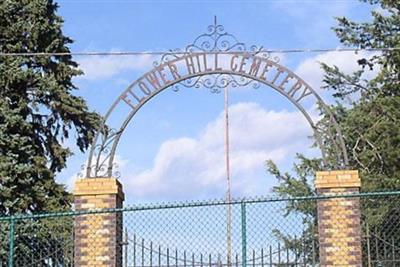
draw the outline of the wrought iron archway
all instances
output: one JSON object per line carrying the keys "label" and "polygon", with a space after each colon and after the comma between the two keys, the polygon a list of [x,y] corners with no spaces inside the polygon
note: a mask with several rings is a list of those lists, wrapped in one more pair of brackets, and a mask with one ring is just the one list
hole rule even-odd
{"label": "wrought iron archway", "polygon": [[[346,167],[349,164],[345,145],[340,128],[331,111],[318,94],[302,79],[293,72],[280,64],[278,57],[273,57],[261,47],[252,45],[249,49],[233,35],[225,31],[223,26],[215,22],[213,25],[208,26],[207,33],[198,36],[193,43],[187,46],[184,50],[176,49],[164,54],[159,61],[154,62],[154,68],[149,71],[135,81],[123,91],[110,107],[104,118],[102,128],[97,132],[91,147],[86,168],[86,177],[107,177],[120,176],[114,169],[115,153],[122,134],[134,116],[144,104],[157,94],[168,88],[178,91],[181,87],[192,88],[205,87],[216,93],[226,86],[251,86],[257,89],[262,83],[275,90],[287,98],[304,116],[313,130],[316,141],[321,151],[325,167],[339,169]],[[310,115],[304,105],[305,101],[310,101],[322,109],[328,118],[328,126],[323,127],[317,124],[317,120]],[[126,118],[115,127],[110,127],[108,123],[113,112],[121,105],[129,108]],[[335,161],[334,166],[330,165],[328,159],[331,154],[335,154]]]}

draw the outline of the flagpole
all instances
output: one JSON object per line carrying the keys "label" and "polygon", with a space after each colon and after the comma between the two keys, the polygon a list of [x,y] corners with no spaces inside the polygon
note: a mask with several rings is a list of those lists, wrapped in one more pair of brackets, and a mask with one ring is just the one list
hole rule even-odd
{"label": "flagpole", "polygon": [[[224,100],[225,122],[225,154],[226,176],[227,189],[226,196],[226,202],[231,204],[231,191],[230,168],[230,153],[229,130],[229,101],[228,86],[224,86]],[[227,203],[227,263],[228,267],[233,266],[231,265],[232,259],[232,242],[231,238],[232,234],[232,216],[231,205]]]}

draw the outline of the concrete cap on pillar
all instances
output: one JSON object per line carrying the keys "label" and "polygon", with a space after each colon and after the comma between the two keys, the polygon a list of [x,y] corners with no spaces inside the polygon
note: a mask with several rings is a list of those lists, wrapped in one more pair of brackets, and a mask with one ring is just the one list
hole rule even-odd
{"label": "concrete cap on pillar", "polygon": [[122,188],[122,184],[115,178],[82,178],[75,182],[74,192],[74,196],[79,196],[102,195],[107,195],[114,194],[119,196],[124,201],[124,194]]}
{"label": "concrete cap on pillar", "polygon": [[317,189],[328,188],[350,188],[361,187],[361,180],[359,176],[358,170],[341,170],[339,171],[324,171],[316,172],[315,186]]}

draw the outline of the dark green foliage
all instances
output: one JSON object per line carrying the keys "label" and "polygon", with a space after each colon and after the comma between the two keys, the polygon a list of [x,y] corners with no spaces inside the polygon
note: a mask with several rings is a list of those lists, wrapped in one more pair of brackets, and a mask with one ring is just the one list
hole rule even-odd
{"label": "dark green foliage", "polygon": [[[331,107],[342,130],[349,156],[350,164],[349,168],[359,170],[362,178],[362,190],[366,191],[379,190],[400,190],[400,51],[388,49],[381,53],[373,55],[369,58],[359,58],[358,63],[362,66],[362,70],[349,74],[342,73],[338,67],[321,64],[326,73],[324,80],[326,89],[331,91],[337,100],[336,105]],[[398,1],[373,0],[375,1],[363,1],[373,4],[379,4],[384,12],[372,11],[372,22],[362,23],[353,22],[345,18],[337,18],[338,25],[334,30],[342,43],[348,46],[362,48],[400,48],[400,5]],[[288,174],[282,176],[272,163],[268,161],[268,169],[281,183],[273,190],[279,194],[287,196],[296,196],[313,191],[314,172],[321,169],[318,159],[309,160],[299,155],[299,161],[295,166],[295,177]],[[371,69],[376,70],[377,76],[369,80],[364,78],[363,74]]]}
{"label": "dark green foliage", "polygon": [[25,220],[17,221],[15,228],[14,252],[15,266],[27,266],[31,265],[36,266],[72,266],[74,237],[73,239],[73,217],[66,217],[64,218],[54,218],[35,220]]}
{"label": "dark green foliage", "polygon": [[[380,70],[375,78],[369,81],[360,79],[360,72],[350,75],[344,75],[336,68],[322,65],[326,72],[326,88],[333,89],[337,98],[342,100],[352,93],[359,93],[359,98],[347,109],[343,108],[344,112],[340,119],[340,123],[345,135],[352,168],[360,169],[363,180],[363,191],[380,190],[400,190],[400,184],[400,57],[400,50],[388,50],[380,54],[367,59],[360,59],[361,65]],[[381,4],[384,12],[372,11],[373,22],[367,23],[356,23],[343,18],[338,18],[339,26],[334,29],[343,44],[364,48],[400,48],[400,3],[396,1],[373,1]]]}
{"label": "dark green foliage", "polygon": [[[72,154],[63,142],[68,139],[74,139],[81,152],[87,148],[99,123],[99,116],[95,113],[89,112],[85,102],[82,98],[72,95],[76,88],[72,82],[72,78],[81,74],[75,62],[68,56],[0,56],[0,214],[10,214],[18,212],[29,212],[69,209],[70,196],[65,190],[64,186],[56,183],[54,179],[56,173],[66,167],[66,159]],[[0,2],[0,51],[5,53],[22,52],[69,52],[68,46],[73,41],[64,36],[61,30],[63,20],[56,15],[57,5],[51,0],[6,0]]]}
{"label": "dark green foliage", "polygon": [[[331,108],[342,130],[345,141],[350,163],[348,168],[359,170],[362,180],[362,191],[377,191],[400,190],[400,51],[390,48],[400,48],[400,2],[396,0],[364,0],[371,4],[380,5],[381,11],[372,11],[372,21],[363,23],[354,22],[344,17],[337,18],[338,26],[333,29],[343,45],[359,48],[389,48],[383,52],[373,54],[368,58],[361,58],[356,62],[361,66],[361,70],[351,74],[342,73],[338,67],[322,64],[325,74],[324,82],[326,90],[330,90],[337,101]],[[268,171],[278,179],[279,183],[273,190],[278,194],[284,196],[299,196],[316,194],[314,187],[315,172],[321,169],[320,159],[309,159],[299,156],[299,162],[294,165],[294,175],[282,174],[271,161],[267,163]],[[390,225],[394,221],[399,221],[400,211],[399,207],[383,200],[372,200],[361,201],[363,221],[375,230],[375,234],[382,236],[399,236],[400,232],[395,233]],[[310,204],[305,206],[287,205],[287,212],[298,212],[312,216],[316,215],[315,206]],[[372,70],[378,74],[372,79],[366,79],[364,74]],[[391,233],[384,232],[391,228]],[[286,242],[294,241],[289,238]],[[321,120],[322,126],[325,120]]]}
{"label": "dark green foliage", "polygon": [[[316,159],[310,160],[299,154],[298,157],[301,162],[300,164],[295,164],[294,166],[297,176],[294,176],[287,172],[282,173],[272,161],[267,161],[268,172],[275,176],[279,180],[279,185],[272,189],[279,195],[285,197],[299,197],[317,195],[309,180],[314,174],[316,170],[320,170],[322,165],[322,160]],[[307,215],[315,216],[315,206],[312,202],[301,201],[299,202],[289,202],[287,206],[287,215],[291,212],[300,212]]]}

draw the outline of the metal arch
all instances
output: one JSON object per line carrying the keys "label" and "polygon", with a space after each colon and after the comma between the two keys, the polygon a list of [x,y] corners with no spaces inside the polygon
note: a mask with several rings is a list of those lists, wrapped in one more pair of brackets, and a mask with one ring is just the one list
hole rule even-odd
{"label": "metal arch", "polygon": [[[203,73],[186,77],[162,88],[140,103],[137,109],[131,111],[118,131],[113,132],[109,132],[105,135],[109,137],[102,147],[102,149],[107,149],[108,145],[112,143],[112,146],[109,152],[109,157],[104,159],[108,159],[107,170],[106,177],[112,176],[113,162],[116,149],[121,136],[127,126],[138,110],[151,99],[156,95],[166,89],[187,79],[200,76],[218,74],[226,74],[239,76],[238,73],[230,72],[220,72],[210,72],[206,74]],[[313,130],[317,140],[318,145],[322,151],[325,164],[327,164],[326,153],[322,138],[316,126],[310,116],[305,109],[285,92],[281,90],[274,84],[270,84],[258,78],[243,74],[239,74],[243,77],[252,79],[252,81],[256,81],[266,85],[274,89],[285,97],[300,110],[309,123]],[[312,90],[314,96],[318,98],[318,103],[322,105],[324,109],[329,115],[338,134],[338,138],[340,139],[341,149],[344,148],[344,142],[340,133],[340,129],[335,120],[330,110],[319,96]],[[101,158],[97,156],[96,161],[96,178],[102,170],[101,167],[103,167]],[[345,150],[342,150],[343,154],[342,155],[345,166],[347,163],[347,155]],[[286,68],[278,64],[276,64],[297,78],[298,76]],[[119,99],[112,106],[111,113],[113,108],[122,101]],[[93,153],[93,148],[90,152]],[[338,158],[340,161],[340,154]],[[338,154],[341,153],[337,150]],[[124,93],[120,95],[126,94]]]}
{"label": "metal arch", "polygon": [[[253,45],[249,52],[243,43],[238,42],[234,36],[225,32],[223,26],[215,23],[208,27],[208,32],[196,38],[193,44],[187,46],[184,54],[179,56],[172,51],[162,56],[160,62],[155,62],[153,69],[146,73],[130,85],[113,103],[106,114],[101,129],[97,132],[90,150],[86,171],[86,177],[104,177],[119,176],[118,172],[113,174],[115,152],[122,134],[133,117],[140,108],[157,94],[171,87],[178,92],[179,86],[188,87],[207,87],[213,92],[218,92],[222,88],[229,85],[234,86],[242,86],[251,85],[257,89],[260,83],[271,87],[291,101],[301,112],[309,123],[314,132],[315,137],[322,154],[324,164],[328,167],[327,148],[332,146],[337,157],[337,164],[334,168],[340,168],[348,165],[347,153],[341,131],[331,111],[318,94],[304,81],[289,69],[279,64],[279,59],[270,57],[272,56]],[[330,123],[326,132],[315,125],[311,117],[299,102],[301,99],[295,99],[291,93],[284,90],[276,84],[249,73],[240,72],[235,70],[211,69],[179,76],[175,67],[176,77],[172,81],[168,81],[139,101],[135,107],[124,99],[134,88],[158,69],[163,69],[167,66],[171,68],[175,63],[185,60],[192,57],[198,57],[203,54],[205,65],[207,56],[230,55],[234,57],[241,56],[256,60],[261,60],[294,78],[305,86],[308,95],[313,95],[320,106],[328,115]],[[133,108],[118,129],[114,130],[107,127],[106,122],[116,107],[124,101]],[[96,162],[93,164],[94,157]],[[199,70],[200,65],[198,58]]]}
{"label": "metal arch", "polygon": [[[241,75],[247,78],[251,78],[255,81],[259,82],[271,87],[284,96],[293,104],[294,104],[307,120],[313,130],[319,147],[322,151],[323,160],[325,165],[328,165],[326,154],[325,146],[323,145],[322,138],[316,126],[310,116],[304,108],[298,103],[292,99],[289,95],[278,88],[274,85],[268,84],[261,80],[247,75]],[[111,154],[108,165],[112,167],[113,160],[116,150],[119,141],[122,134],[129,123],[139,109],[151,99],[156,95],[162,91],[173,85],[169,85],[159,91],[155,94],[145,100],[145,102],[141,103],[139,107],[135,110],[130,113],[127,118],[123,123],[118,134],[117,135],[111,149]],[[324,102],[320,98],[319,104],[323,105],[325,110],[331,117],[334,122],[335,130],[337,130],[339,134],[338,137],[344,142],[340,134],[340,129],[337,124],[331,112]],[[220,74],[226,74],[237,75],[237,73],[230,73],[212,72],[207,75]],[[347,164],[347,154],[343,153],[345,163]],[[189,79],[195,77],[203,76],[204,74],[198,75],[199,76],[194,75],[186,79]],[[109,169],[107,175],[111,176],[112,169]],[[176,82],[177,83],[181,83],[181,80]]]}

